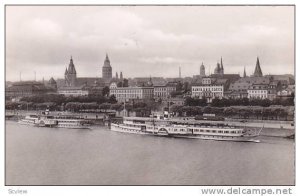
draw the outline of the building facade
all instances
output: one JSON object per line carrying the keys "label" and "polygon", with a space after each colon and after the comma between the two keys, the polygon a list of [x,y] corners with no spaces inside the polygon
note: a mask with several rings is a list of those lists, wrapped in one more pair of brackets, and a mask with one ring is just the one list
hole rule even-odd
{"label": "building facade", "polygon": [[177,83],[175,82],[169,82],[165,85],[162,85],[154,86],[154,98],[157,99],[166,99],[170,97],[171,97],[171,93],[175,91],[176,91]]}
{"label": "building facade", "polygon": [[270,85],[266,84],[254,84],[250,86],[247,92],[248,94],[248,98],[251,99],[267,99],[268,97],[268,86]]}
{"label": "building facade", "polygon": [[116,83],[112,83],[110,86],[110,95],[114,95],[115,96],[117,101],[120,102],[126,102],[131,100],[148,99],[153,99],[154,97],[154,87],[117,87],[117,85]]}
{"label": "building facade", "polygon": [[192,87],[192,97],[197,98],[206,98],[208,103],[211,103],[213,99],[217,98],[221,99],[223,97],[224,93],[224,85],[216,80],[218,79],[212,78],[207,77],[202,79],[202,83],[198,84],[193,84]]}
{"label": "building facade", "polygon": [[89,90],[85,85],[83,86],[66,86],[59,89],[58,90],[58,94],[61,94],[67,96],[75,96],[73,97],[82,96],[87,96],[89,94]]}
{"label": "building facade", "polygon": [[6,88],[5,98],[17,98],[29,96],[44,94],[51,93],[55,93],[56,91],[57,90],[48,86],[47,86],[40,82],[31,81],[17,82],[14,83],[10,86]]}

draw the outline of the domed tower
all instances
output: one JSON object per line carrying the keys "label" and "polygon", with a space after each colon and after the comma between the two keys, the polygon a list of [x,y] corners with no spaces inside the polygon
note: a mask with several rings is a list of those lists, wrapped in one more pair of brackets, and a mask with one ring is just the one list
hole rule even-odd
{"label": "domed tower", "polygon": [[205,77],[205,67],[203,63],[203,61],[200,67],[200,75],[201,77]]}
{"label": "domed tower", "polygon": [[70,61],[68,68],[68,69],[65,70],[65,82],[66,86],[76,86],[77,75],[74,63],[73,62],[72,55]]}
{"label": "domed tower", "polygon": [[110,61],[107,54],[106,55],[106,56],[103,67],[102,68],[102,78],[106,81],[110,81],[108,80],[112,79],[112,68],[110,64]]}
{"label": "domed tower", "polygon": [[221,70],[220,64],[218,61],[216,68],[214,70],[214,74],[220,74]]}

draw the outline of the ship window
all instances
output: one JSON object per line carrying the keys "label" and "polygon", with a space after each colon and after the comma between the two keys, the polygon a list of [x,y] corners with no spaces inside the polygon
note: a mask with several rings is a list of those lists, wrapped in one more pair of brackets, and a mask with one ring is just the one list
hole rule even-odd
{"label": "ship window", "polygon": [[236,131],[231,131],[231,133],[236,133]]}
{"label": "ship window", "polygon": [[224,133],[229,133],[229,131],[224,131]]}
{"label": "ship window", "polygon": [[212,133],[216,133],[215,129],[214,131],[213,129]]}
{"label": "ship window", "polygon": [[218,131],[218,133],[223,133],[223,131]]}
{"label": "ship window", "polygon": [[181,129],[179,130],[183,132],[184,130],[185,129]]}
{"label": "ship window", "polygon": [[200,130],[200,132],[203,132],[203,130]]}
{"label": "ship window", "polygon": [[206,132],[210,132],[210,130],[206,130]]}

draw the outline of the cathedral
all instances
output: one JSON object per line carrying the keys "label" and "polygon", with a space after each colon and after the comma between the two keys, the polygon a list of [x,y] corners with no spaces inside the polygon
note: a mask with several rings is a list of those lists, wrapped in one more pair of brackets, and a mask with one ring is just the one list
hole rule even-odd
{"label": "cathedral", "polygon": [[102,67],[102,78],[94,77],[77,77],[77,74],[72,56],[71,58],[68,66],[65,70],[64,79],[64,83],[58,86],[70,87],[91,86],[95,85],[96,84],[100,86],[108,86],[112,82],[118,82],[122,80],[123,80],[123,74],[124,73],[120,72],[120,77],[116,71],[116,75],[113,79],[112,74],[112,67],[110,63],[110,60],[107,54],[106,55],[103,66]]}

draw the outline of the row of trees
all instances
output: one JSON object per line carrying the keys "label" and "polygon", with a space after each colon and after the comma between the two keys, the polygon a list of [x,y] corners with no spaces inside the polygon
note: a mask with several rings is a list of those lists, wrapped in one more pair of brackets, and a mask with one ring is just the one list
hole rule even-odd
{"label": "row of trees", "polygon": [[67,96],[56,94],[48,94],[46,95],[38,95],[26,97],[24,97],[18,102],[16,102],[6,101],[5,106],[6,109],[13,110],[19,109],[20,110],[43,110],[47,108],[51,109],[52,110],[64,110],[69,107],[70,103],[77,103],[78,106],[80,102],[80,106],[77,107],[80,108],[85,108],[89,109],[93,108],[94,109],[98,109],[99,105],[107,103],[112,104],[118,103],[114,95],[108,97],[108,96],[97,95],[81,96],[75,97],[71,96]]}
{"label": "row of trees", "polygon": [[[113,95],[109,97],[99,96],[92,96],[70,97],[66,97],[62,95],[52,94],[54,95],[40,95],[22,98],[21,101],[17,102],[6,101],[5,107],[9,110],[43,110],[47,109],[60,111],[64,110],[78,112],[85,111],[110,110],[108,109],[119,111],[124,109],[124,104],[117,103],[115,96]],[[125,104],[127,110],[144,113],[148,113],[154,110],[159,110],[161,106],[161,103],[155,102],[152,100],[146,100],[142,102],[133,102]]]}
{"label": "row of trees", "polygon": [[124,109],[124,108],[129,111],[141,112],[142,113],[151,112],[151,110],[155,110],[158,106],[158,104],[154,102],[150,102],[142,103],[144,102],[134,103],[128,103],[124,105],[125,104],[119,103],[107,103],[97,104],[96,102],[88,103],[72,102],[70,102],[65,105],[64,109],[70,111],[76,112],[80,112],[90,110],[100,110],[104,111],[111,110],[120,111]]}
{"label": "row of trees", "polygon": [[20,101],[24,102],[43,103],[52,102],[58,105],[67,104],[65,103],[74,102],[87,103],[96,102],[97,104],[106,103],[106,102],[111,103],[116,103],[117,101],[114,95],[110,96],[111,97],[101,95],[97,95],[79,96],[74,97],[72,96],[66,96],[58,94],[45,94],[47,95],[41,94],[43,95],[38,95],[26,97],[23,97]]}
{"label": "row of trees", "polygon": [[[277,98],[273,100],[265,99],[250,99],[246,98],[236,99],[226,99],[224,98],[220,99],[216,98],[212,100],[211,106],[216,107],[220,107],[239,106],[257,106],[268,107],[272,105],[292,106],[294,106],[294,99],[292,96],[291,98],[283,99]],[[185,105],[188,106],[207,106],[207,100],[204,98],[200,99],[196,98],[188,97],[185,100]]]}
{"label": "row of trees", "polygon": [[210,113],[215,115],[220,116],[231,118],[253,119],[270,120],[292,120],[294,116],[294,106],[273,106],[269,107],[255,106],[239,106],[221,107],[217,107],[203,106],[205,107],[197,106],[178,106],[174,105],[170,107],[170,111],[175,113],[178,116],[194,116],[206,114]]}

